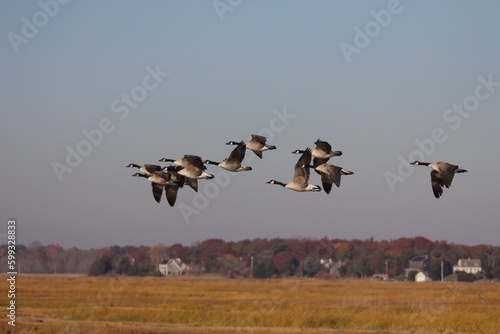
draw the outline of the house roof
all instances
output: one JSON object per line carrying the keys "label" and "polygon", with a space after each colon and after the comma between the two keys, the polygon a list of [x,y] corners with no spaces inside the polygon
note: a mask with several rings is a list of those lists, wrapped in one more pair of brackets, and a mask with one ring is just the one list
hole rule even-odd
{"label": "house roof", "polygon": [[478,259],[459,259],[458,261],[458,265],[456,266],[463,267],[481,267],[481,261]]}
{"label": "house roof", "polygon": [[176,267],[180,270],[184,270],[187,266],[184,264],[180,258],[173,258],[171,259],[166,259],[161,262],[160,265],[166,265],[170,266],[174,265]]}
{"label": "house roof", "polygon": [[416,256],[412,258],[411,261],[418,262],[424,261],[428,259],[427,256]]}

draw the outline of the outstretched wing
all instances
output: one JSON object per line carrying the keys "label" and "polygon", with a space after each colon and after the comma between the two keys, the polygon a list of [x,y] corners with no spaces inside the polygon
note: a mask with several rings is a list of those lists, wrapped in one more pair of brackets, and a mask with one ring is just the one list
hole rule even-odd
{"label": "outstretched wing", "polygon": [[458,168],[458,166],[456,165],[451,164],[447,163],[443,163],[441,168],[440,177],[442,180],[443,184],[447,189],[451,186],[455,172]]}
{"label": "outstretched wing", "polygon": [[317,149],[319,149],[327,153],[331,152],[332,148],[330,144],[329,143],[325,141],[321,141],[319,138],[315,143]]}
{"label": "outstretched wing", "polygon": [[310,169],[309,167],[312,159],[311,150],[310,148],[306,148],[299,159],[295,165],[294,170],[294,180],[299,180],[300,177],[304,178],[305,182],[307,183],[309,179],[310,173]]}
{"label": "outstretched wing", "polygon": [[242,162],[245,156],[246,147],[244,142],[242,141],[241,141],[230,154],[228,159],[231,160],[235,160],[239,162],[240,163]]}
{"label": "outstretched wing", "polygon": [[152,174],[155,172],[163,170],[162,169],[162,167],[158,165],[148,164],[144,164],[143,167],[144,170],[149,173]]}
{"label": "outstretched wing", "polygon": [[259,143],[263,145],[265,145],[266,141],[267,141],[266,137],[259,135],[253,134],[251,135],[252,139],[251,140]]}
{"label": "outstretched wing", "polygon": [[169,205],[173,207],[176,201],[177,196],[177,192],[179,188],[179,186],[175,185],[166,185],[165,188],[165,195],[169,204]]}
{"label": "outstretched wing", "polygon": [[185,181],[185,183],[191,187],[195,192],[198,192],[198,181],[197,179],[187,178],[186,176]]}
{"label": "outstretched wing", "polygon": [[439,199],[443,192],[443,188],[442,188],[445,184],[445,182],[438,171],[434,170],[432,170],[430,174],[431,174],[431,182],[434,196]]}
{"label": "outstretched wing", "polygon": [[252,150],[252,152],[254,152],[261,160],[262,158],[262,151]]}
{"label": "outstretched wing", "polygon": [[164,186],[159,184],[154,183],[150,183],[152,184],[152,190],[154,198],[158,203],[160,202]]}

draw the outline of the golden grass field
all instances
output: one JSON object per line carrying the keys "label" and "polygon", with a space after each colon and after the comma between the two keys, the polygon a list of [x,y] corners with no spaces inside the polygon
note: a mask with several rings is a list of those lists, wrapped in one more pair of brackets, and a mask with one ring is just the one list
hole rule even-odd
{"label": "golden grass field", "polygon": [[[215,333],[339,333],[343,334],[386,333],[500,333],[500,284],[458,283],[429,282],[425,283],[395,282],[383,282],[364,280],[301,280],[297,279],[247,280],[204,277],[159,278],[155,277],[94,277],[63,275],[23,275],[17,275],[16,292],[17,316],[15,329],[7,324],[8,318],[3,316],[1,331],[15,333]],[[6,284],[2,284],[1,308],[5,311],[8,302]]]}

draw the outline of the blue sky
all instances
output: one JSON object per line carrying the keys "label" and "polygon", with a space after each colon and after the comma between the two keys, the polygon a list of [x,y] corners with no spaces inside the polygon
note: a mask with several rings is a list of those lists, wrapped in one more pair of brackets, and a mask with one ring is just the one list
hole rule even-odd
{"label": "blue sky", "polygon": [[[500,39],[499,2],[449,1],[432,2],[402,1],[193,1],[43,1],[5,1],[0,4],[0,133],[2,162],[0,208],[3,220],[18,219],[18,242],[26,244],[38,239],[42,244],[57,243],[65,247],[93,248],[111,245],[151,245],[158,242],[191,244],[211,237],[233,241],[255,237],[360,238],[390,239],[418,236],[458,243],[499,245],[500,226],[498,125],[500,121]],[[154,201],[148,181],[131,177],[135,170],[124,168],[129,163],[154,163],[162,157],[174,158],[193,153],[206,159],[221,160],[232,150],[224,142],[241,139],[258,132],[265,134],[277,150],[265,153],[262,161],[247,153],[244,163],[254,170],[235,174],[208,166],[217,179],[200,181],[200,193],[181,188],[175,208]],[[265,183],[271,179],[290,181],[297,157],[289,152],[312,145],[319,137],[345,153],[330,162],[355,172],[330,193],[297,193]],[[428,167],[409,168],[405,161],[421,156],[424,161],[448,161],[470,171],[456,176],[452,185],[439,200],[433,198]],[[68,165],[68,150],[83,152]],[[320,184],[319,177],[313,172],[310,182]],[[56,173],[54,166],[67,166]]]}

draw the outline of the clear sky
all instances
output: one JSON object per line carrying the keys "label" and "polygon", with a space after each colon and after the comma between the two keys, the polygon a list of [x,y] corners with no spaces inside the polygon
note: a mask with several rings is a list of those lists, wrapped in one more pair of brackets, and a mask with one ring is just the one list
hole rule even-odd
{"label": "clear sky", "polygon": [[[112,245],[188,244],[210,238],[222,238],[229,241],[260,237],[357,238],[391,239],[418,236],[458,243],[500,245],[499,140],[500,108],[500,2],[496,1],[237,1],[37,1],[2,1],[0,5],[0,154],[2,162],[0,208],[3,231],[9,218],[18,219],[18,243],[28,244],[34,240],[87,249]],[[129,163],[155,163],[162,157],[177,158],[185,154],[197,154],[206,159],[221,160],[233,149],[224,142],[245,139],[252,133],[263,133],[278,150],[265,152],[262,161],[249,152],[243,162],[254,170],[233,174],[209,165],[216,180],[201,180],[198,195],[189,188],[181,189],[173,209],[163,198],[160,204],[154,201],[148,180],[130,177],[137,170],[124,167]],[[265,183],[271,179],[289,182],[298,156],[290,154],[293,149],[310,147],[320,137],[345,154],[329,161],[354,172],[330,193],[297,193]],[[451,162],[470,171],[457,176],[440,200],[433,197],[428,168],[407,165],[414,160]],[[319,176],[312,172],[310,183],[320,184]]]}

